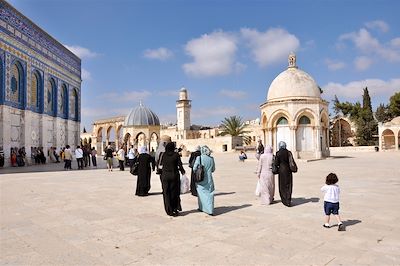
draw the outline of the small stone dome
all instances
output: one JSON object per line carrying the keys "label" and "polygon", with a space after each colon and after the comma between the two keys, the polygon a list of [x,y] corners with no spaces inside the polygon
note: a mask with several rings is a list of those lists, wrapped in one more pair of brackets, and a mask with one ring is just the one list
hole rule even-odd
{"label": "small stone dome", "polygon": [[318,86],[314,79],[307,73],[297,68],[295,55],[291,54],[289,57],[289,65],[288,69],[279,74],[272,82],[269,88],[267,98],[268,101],[275,100],[281,100],[285,98],[321,98],[320,91]]}
{"label": "small stone dome", "polygon": [[130,112],[126,117],[124,122],[124,126],[145,126],[156,125],[160,125],[159,119],[157,115],[148,108],[146,107],[141,103],[140,104],[140,105],[130,111]]}

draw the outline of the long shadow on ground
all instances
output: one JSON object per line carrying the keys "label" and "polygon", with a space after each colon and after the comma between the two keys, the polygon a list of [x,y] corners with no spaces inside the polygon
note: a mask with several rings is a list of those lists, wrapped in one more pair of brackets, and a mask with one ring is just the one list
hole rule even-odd
{"label": "long shadow on ground", "polygon": [[234,194],[237,192],[220,192],[216,193],[213,195],[218,196],[229,195]]}
{"label": "long shadow on ground", "polygon": [[[227,206],[215,207],[214,210],[214,216],[220,215],[228,212],[233,211],[244,208],[252,206],[251,204],[242,204],[244,205],[236,206]],[[179,215],[181,216],[185,216],[189,214],[200,212],[200,210],[196,209],[192,209],[194,210],[184,211],[180,212]]]}
{"label": "long shadow on ground", "polygon": [[292,198],[292,206],[296,206],[312,202],[314,203],[319,202],[320,199],[316,197],[308,198],[300,197],[302,198]]}

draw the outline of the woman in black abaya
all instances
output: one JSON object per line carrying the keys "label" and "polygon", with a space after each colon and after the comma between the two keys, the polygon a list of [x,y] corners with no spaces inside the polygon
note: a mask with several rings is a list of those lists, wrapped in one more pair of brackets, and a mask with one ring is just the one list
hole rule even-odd
{"label": "woman in black abaya", "polygon": [[186,173],[185,172],[179,154],[175,150],[175,143],[169,142],[165,148],[165,153],[163,154],[161,163],[162,165],[162,172],[161,177],[163,194],[164,204],[165,210],[168,215],[172,216],[176,216],[180,213],[177,212],[182,210],[180,202],[180,176],[179,171],[182,175]]}
{"label": "woman in black abaya", "polygon": [[147,196],[149,191],[151,187],[150,185],[151,173],[152,169],[154,172],[155,166],[154,157],[153,157],[147,153],[147,148],[144,146],[140,148],[140,152],[139,156],[138,156],[133,159],[134,163],[138,162],[138,173],[136,191],[135,195],[140,196]]}

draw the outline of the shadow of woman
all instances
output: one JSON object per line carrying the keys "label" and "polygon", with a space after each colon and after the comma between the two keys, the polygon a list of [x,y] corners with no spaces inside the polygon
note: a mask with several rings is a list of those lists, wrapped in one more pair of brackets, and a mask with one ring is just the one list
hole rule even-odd
{"label": "shadow of woman", "polygon": [[228,212],[233,211],[240,209],[245,208],[252,206],[252,204],[242,204],[244,205],[236,206],[227,206],[215,207],[214,210],[214,216],[220,215]]}
{"label": "shadow of woman", "polygon": [[[222,214],[232,211],[248,207],[253,206],[250,204],[242,204],[244,205],[236,206],[227,206],[215,207],[213,216],[221,215]],[[179,215],[181,216],[185,216],[189,214],[201,212],[199,209],[192,209],[194,210],[184,211],[180,212]]]}
{"label": "shadow of woman", "polygon": [[219,193],[215,193],[214,196],[218,196],[229,195],[237,193],[235,192],[217,192]]}
{"label": "shadow of woman", "polygon": [[302,198],[292,198],[292,206],[296,206],[304,204],[311,202],[316,203],[317,201],[318,203],[320,199],[316,197],[308,198],[300,197]]}

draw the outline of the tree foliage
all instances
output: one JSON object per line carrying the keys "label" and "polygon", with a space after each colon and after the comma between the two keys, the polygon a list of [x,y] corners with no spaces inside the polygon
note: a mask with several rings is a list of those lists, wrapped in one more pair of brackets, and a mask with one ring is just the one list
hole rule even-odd
{"label": "tree foliage", "polygon": [[383,123],[388,121],[391,120],[391,116],[389,110],[389,106],[381,103],[377,108],[375,114],[375,116],[378,121]]}
{"label": "tree foliage", "polygon": [[393,96],[390,97],[389,107],[389,111],[391,118],[393,118],[399,116],[400,116],[400,92],[396,92]]}
{"label": "tree foliage", "polygon": [[246,134],[251,132],[246,130],[247,125],[244,123],[243,119],[239,116],[234,115],[226,118],[225,117],[223,121],[221,121],[221,126],[220,124],[221,132],[218,134],[222,136],[228,135],[242,137],[245,143],[248,144],[251,142],[250,136],[246,136]]}
{"label": "tree foliage", "polygon": [[369,95],[368,88],[365,88],[363,92],[363,101],[362,106],[359,101],[354,104],[349,102],[342,103],[336,98],[334,102],[336,109],[341,111],[345,116],[349,115],[351,120],[354,121],[357,126],[356,137],[356,141],[358,145],[363,146],[370,145],[374,145],[375,143],[374,137],[377,133],[377,123],[374,118],[372,110],[371,99]]}

